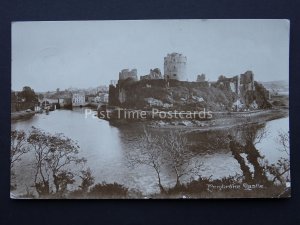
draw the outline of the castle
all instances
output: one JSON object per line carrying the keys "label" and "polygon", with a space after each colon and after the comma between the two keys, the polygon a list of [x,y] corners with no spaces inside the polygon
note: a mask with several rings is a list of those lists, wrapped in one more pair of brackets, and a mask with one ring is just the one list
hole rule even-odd
{"label": "castle", "polygon": [[140,77],[138,81],[137,69],[124,69],[119,74],[119,81],[111,83],[109,90],[109,105],[116,106],[124,106],[134,108],[144,108],[149,106],[148,100],[151,99],[154,101],[161,102],[164,107],[166,105],[176,107],[177,109],[196,108],[208,108],[216,111],[229,110],[239,110],[261,108],[269,108],[268,102],[269,96],[268,91],[260,84],[254,80],[254,74],[250,71],[231,77],[219,76],[218,80],[214,82],[207,81],[205,74],[198,75],[196,80],[191,82],[187,80],[186,72],[187,62],[187,57],[178,53],[172,53],[164,57],[164,73],[162,74],[159,68],[151,69],[149,74]]}

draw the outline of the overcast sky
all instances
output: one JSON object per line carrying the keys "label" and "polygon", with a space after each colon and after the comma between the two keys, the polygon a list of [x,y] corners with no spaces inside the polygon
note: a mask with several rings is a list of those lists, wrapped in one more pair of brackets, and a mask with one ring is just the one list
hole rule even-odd
{"label": "overcast sky", "polygon": [[136,68],[139,76],[148,74],[150,69],[158,67],[163,72],[163,58],[169,53],[176,52],[181,53],[187,57],[187,79],[193,82],[198,74],[205,73],[208,80],[213,81],[217,79],[219,75],[233,76],[251,69],[254,73],[255,79],[260,81],[283,80],[288,80],[289,52],[289,22],[285,20],[141,20],[139,21],[75,21],[53,22],[13,22],[12,27],[12,90],[20,90],[24,86],[30,86],[36,91],[44,91],[74,87],[82,88],[95,87],[101,85],[109,85],[110,80],[117,80],[119,71],[125,68]]}

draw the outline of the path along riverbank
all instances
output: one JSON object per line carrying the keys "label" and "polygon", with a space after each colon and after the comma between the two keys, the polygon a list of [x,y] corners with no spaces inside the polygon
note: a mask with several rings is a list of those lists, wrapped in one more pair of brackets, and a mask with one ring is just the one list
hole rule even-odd
{"label": "path along riverbank", "polygon": [[153,128],[164,129],[174,129],[193,130],[206,131],[210,130],[227,129],[237,126],[245,124],[256,123],[264,123],[273,120],[286,117],[288,116],[288,109],[272,109],[270,110],[263,110],[247,112],[221,112],[213,113],[212,119],[206,120],[199,120],[193,119],[187,120],[183,119],[171,120],[166,119],[156,120],[127,120],[123,119],[115,120],[110,120],[110,125],[117,126],[135,123],[139,123]]}

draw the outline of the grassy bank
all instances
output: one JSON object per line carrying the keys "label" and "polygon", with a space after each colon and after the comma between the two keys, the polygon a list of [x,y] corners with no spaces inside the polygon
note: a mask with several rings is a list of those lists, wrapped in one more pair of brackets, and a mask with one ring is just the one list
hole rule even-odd
{"label": "grassy bank", "polygon": [[221,112],[213,113],[213,118],[209,120],[185,119],[153,119],[135,120],[119,119],[109,120],[111,125],[116,126],[121,126],[133,124],[137,125],[138,124],[144,126],[149,126],[153,128],[162,129],[179,129],[191,131],[209,131],[214,130],[227,129],[245,124],[256,123],[264,123],[273,120],[283,118],[288,116],[288,109],[272,109],[270,110],[262,110],[246,112],[230,112],[232,113],[225,112]]}
{"label": "grassy bank", "polygon": [[34,116],[35,114],[35,112],[34,111],[28,112],[24,111],[20,111],[18,112],[12,112],[11,115],[11,121],[15,121],[19,120],[28,119]]}
{"label": "grassy bank", "polygon": [[72,191],[68,191],[63,193],[57,193],[38,197],[34,194],[29,192],[29,193],[19,196],[10,193],[12,198],[35,199],[33,198],[46,199],[107,199],[181,199],[207,199],[211,198],[215,199],[238,198],[289,198],[291,195],[291,189],[281,185],[275,185],[270,182],[266,184],[252,183],[244,183],[241,181],[236,181],[233,177],[214,180],[210,180],[209,178],[202,178],[161,191],[150,195],[146,195],[136,190],[130,189],[118,183],[113,183],[109,184],[105,183],[96,184],[88,190],[84,190],[80,189]]}

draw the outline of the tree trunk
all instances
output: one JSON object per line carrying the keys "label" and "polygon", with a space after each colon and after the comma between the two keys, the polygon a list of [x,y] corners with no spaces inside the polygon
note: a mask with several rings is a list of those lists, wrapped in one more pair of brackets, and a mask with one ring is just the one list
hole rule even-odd
{"label": "tree trunk", "polygon": [[158,183],[160,190],[162,193],[165,193],[165,190],[161,183],[160,173],[157,168],[155,168],[156,174],[157,172]]}
{"label": "tree trunk", "polygon": [[181,185],[179,176],[176,174],[176,182],[175,187],[179,187]]}
{"label": "tree trunk", "polygon": [[234,154],[234,158],[237,160],[240,165],[240,167],[242,171],[246,181],[248,182],[252,180],[252,172],[251,174],[250,169],[246,164],[244,158],[239,155],[239,153],[235,153],[237,154]]}
{"label": "tree trunk", "polygon": [[58,178],[53,172],[53,182],[55,186],[56,192],[57,194],[59,191],[59,183]]}
{"label": "tree trunk", "polygon": [[179,187],[180,185],[180,176],[178,172],[178,169],[176,167],[174,168],[176,175],[176,182],[175,187]]}
{"label": "tree trunk", "polygon": [[253,165],[254,169],[254,178],[257,182],[266,183],[268,180],[264,171],[263,167],[259,164],[258,159],[258,158],[262,156],[260,156],[259,152],[252,143],[249,143],[246,147],[248,155],[247,156],[248,161]]}

